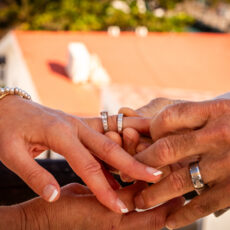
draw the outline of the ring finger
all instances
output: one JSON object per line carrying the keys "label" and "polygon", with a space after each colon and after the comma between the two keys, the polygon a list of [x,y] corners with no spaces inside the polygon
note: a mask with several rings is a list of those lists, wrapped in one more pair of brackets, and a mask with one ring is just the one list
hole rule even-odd
{"label": "ring finger", "polygon": [[[171,173],[166,177],[159,182],[143,190],[135,199],[136,207],[140,209],[144,209],[155,206],[159,204],[167,201],[192,191],[194,190],[194,186],[192,182],[189,167],[184,167]],[[205,184],[214,183],[224,173],[217,169],[222,165],[222,160],[216,161],[205,159],[199,162],[199,167],[202,178]]]}

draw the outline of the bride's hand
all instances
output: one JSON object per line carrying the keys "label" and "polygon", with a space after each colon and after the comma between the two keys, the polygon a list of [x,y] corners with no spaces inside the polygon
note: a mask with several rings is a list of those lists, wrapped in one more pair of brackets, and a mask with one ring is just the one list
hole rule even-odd
{"label": "bride's hand", "polygon": [[[33,158],[37,156],[45,150],[50,149],[64,156],[73,169],[85,182],[101,203],[113,210],[119,213],[127,211],[126,207],[120,200],[118,196],[107,181],[99,163],[94,157],[97,157],[130,176],[136,179],[147,181],[155,181],[159,180],[160,176],[154,176],[156,170],[145,165],[137,161],[127,153],[118,145],[102,134],[102,127],[100,119],[86,120],[55,110],[40,105],[31,101],[26,100],[16,96],[8,96],[0,101],[1,116],[0,117],[0,150],[0,161],[19,176],[38,194],[46,200],[51,202],[57,200],[60,194],[60,188],[54,177],[47,171],[36,163]],[[124,127],[139,123],[139,127],[143,126],[148,127],[149,123],[141,120],[130,119],[126,118],[124,121]],[[116,131],[115,119],[111,118],[111,125]]]}

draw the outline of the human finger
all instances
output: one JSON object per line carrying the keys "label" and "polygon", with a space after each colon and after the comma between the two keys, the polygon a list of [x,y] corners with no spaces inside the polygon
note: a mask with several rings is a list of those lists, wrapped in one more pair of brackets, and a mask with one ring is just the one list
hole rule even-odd
{"label": "human finger", "polygon": [[117,190],[117,192],[120,198],[121,199],[128,209],[130,211],[134,210],[135,208],[134,198],[136,194],[145,188],[148,187],[148,183],[139,181],[134,184],[127,186],[119,190]]}
{"label": "human finger", "polygon": [[80,176],[90,189],[95,195],[99,201],[107,207],[116,212],[119,213],[127,212],[128,211],[124,204],[121,201],[114,190],[112,188],[106,178],[103,172],[101,164],[96,160],[84,146],[80,143],[75,143],[76,147],[76,152],[73,151],[68,153],[69,154],[65,156],[68,162],[75,172]]}
{"label": "human finger", "polygon": [[191,157],[192,156],[206,153],[211,147],[207,143],[213,139],[211,136],[207,142],[207,133],[199,130],[196,131],[192,131],[184,133],[185,134],[172,135],[162,138],[158,140],[146,149],[143,151],[135,155],[135,158],[141,162],[157,168],[172,164],[177,162],[187,157]]}
{"label": "human finger", "polygon": [[117,190],[121,188],[121,185],[119,183],[108,170],[107,171],[103,165],[101,165],[103,172],[107,180],[112,188],[112,189]]}
{"label": "human finger", "polygon": [[[132,128],[143,134],[149,135],[149,131],[151,120],[150,118],[134,117],[123,117],[123,129],[128,128]],[[99,132],[100,133],[104,133],[104,131],[101,118],[97,117],[95,118],[82,118],[83,121],[91,128]],[[117,115],[112,115],[114,116],[109,116],[108,119],[109,130],[117,132],[118,131],[117,120]]]}
{"label": "human finger", "polygon": [[120,230],[137,230],[141,229],[150,230],[158,230],[162,229],[165,225],[166,219],[172,210],[176,210],[181,207],[184,203],[184,199],[180,197],[175,199],[152,210],[147,211],[139,213],[137,212],[132,212],[124,216],[121,221],[121,225]]}
{"label": "human finger", "polygon": [[171,213],[168,217],[166,223],[167,227],[170,229],[175,229],[183,227],[192,223],[198,219],[199,219],[208,215],[216,211],[229,207],[230,203],[230,196],[229,198],[230,186],[229,179],[228,179],[223,182],[202,193],[202,194],[192,199],[192,201],[183,207],[176,211]]}
{"label": "human finger", "polygon": [[193,184],[192,184],[189,172],[189,169],[185,168],[184,168],[177,171],[171,173],[170,175],[163,179],[159,182],[148,187],[140,192],[135,198],[135,203],[137,208],[140,209],[145,209],[150,208],[165,202],[174,198],[177,197],[181,196],[186,193],[194,190]]}
{"label": "human finger", "polygon": [[152,119],[151,124],[150,132],[153,139],[155,141],[160,138],[169,135],[169,134],[182,129],[196,129],[204,125],[206,122],[209,116],[209,112],[206,106],[201,102],[185,102],[173,105],[172,105],[165,108],[165,109]]}
{"label": "human finger", "polygon": [[120,146],[122,146],[122,138],[121,137],[117,132],[113,131],[108,131],[110,132],[106,132],[105,135],[106,136],[110,139],[116,143]]}
{"label": "human finger", "polygon": [[[116,143],[120,146],[122,146],[122,139],[121,137],[117,132],[113,131],[109,131],[105,133],[105,137],[106,136],[110,139]],[[103,164],[107,170],[114,173],[115,174],[119,174],[119,171],[113,167],[105,163],[103,163]]]}
{"label": "human finger", "polygon": [[[58,183],[52,174],[51,174],[37,163],[29,154],[24,145],[24,143],[17,142],[16,148],[12,145],[5,148],[1,150],[6,152],[6,154],[3,154],[2,162],[11,170],[24,180],[27,185],[36,193],[44,199],[49,202],[55,201],[59,198],[60,194],[60,187]],[[8,155],[5,158],[4,155]]]}
{"label": "human finger", "polygon": [[138,132],[134,129],[130,128],[127,128],[123,130],[123,147],[127,153],[128,152],[131,156],[132,154],[132,156],[136,154],[136,149],[139,142],[140,136]]}
{"label": "human finger", "polygon": [[141,163],[136,160],[121,148],[120,146],[103,135],[87,127],[84,126],[80,128],[79,136],[81,140],[89,149],[93,150],[94,154],[102,160],[120,171],[135,179],[151,182],[158,181],[161,176],[161,172],[155,169],[145,165]]}
{"label": "human finger", "polygon": [[[141,209],[146,208],[152,207],[159,204],[167,201],[175,197],[181,196],[185,194],[194,190],[194,186],[192,182],[189,166],[187,166],[174,171],[172,170],[167,177],[163,178],[160,182],[156,183],[145,189],[135,198],[136,206]],[[209,184],[211,185],[217,183],[218,180],[225,177],[222,175],[229,176],[230,170],[223,172],[223,168],[228,165],[230,160],[228,156],[228,158],[210,159],[203,159],[199,162],[199,166],[200,174],[202,175],[202,179],[205,184]],[[168,174],[165,171],[164,174]]]}

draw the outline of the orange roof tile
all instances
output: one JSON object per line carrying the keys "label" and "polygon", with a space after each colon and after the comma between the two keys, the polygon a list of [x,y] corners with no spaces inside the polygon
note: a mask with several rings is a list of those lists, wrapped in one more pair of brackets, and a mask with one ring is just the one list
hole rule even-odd
{"label": "orange roof tile", "polygon": [[80,86],[74,84],[67,78],[64,70],[67,60],[67,47],[70,42],[78,41],[85,43],[90,52],[98,55],[109,74],[113,83],[134,86],[151,86],[163,88],[176,88],[192,90],[219,92],[229,91],[230,79],[230,34],[168,33],[151,33],[145,38],[138,37],[133,33],[123,33],[117,38],[108,36],[106,32],[91,32],[87,33],[75,32],[46,32],[16,31],[14,32],[19,43],[41,99],[45,105],[63,110],[67,112],[91,115],[97,114],[100,107],[100,91],[92,85]]}

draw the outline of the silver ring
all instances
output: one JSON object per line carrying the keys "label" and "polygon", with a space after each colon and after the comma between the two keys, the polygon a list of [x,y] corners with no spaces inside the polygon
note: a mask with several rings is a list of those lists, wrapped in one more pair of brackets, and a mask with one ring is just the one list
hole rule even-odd
{"label": "silver ring", "polygon": [[[203,182],[199,167],[198,162],[190,164],[190,173],[192,180],[193,185],[198,195],[200,195],[204,190],[208,188],[208,186]],[[215,217],[219,217],[220,216],[230,209],[230,207],[227,207],[227,208],[219,210],[215,212],[214,213]]]}
{"label": "silver ring", "polygon": [[108,118],[108,112],[107,111],[103,111],[100,113],[102,120],[102,121],[104,132],[108,132],[109,131]]}
{"label": "silver ring", "polygon": [[198,162],[194,163],[191,163],[190,166],[190,173],[193,185],[198,195],[200,195],[202,191],[204,191],[207,187],[203,181],[202,178],[199,167]]}
{"label": "silver ring", "polygon": [[122,133],[123,129],[123,114],[118,114],[117,119],[117,125],[118,133]]}

